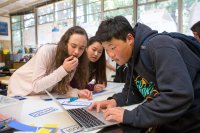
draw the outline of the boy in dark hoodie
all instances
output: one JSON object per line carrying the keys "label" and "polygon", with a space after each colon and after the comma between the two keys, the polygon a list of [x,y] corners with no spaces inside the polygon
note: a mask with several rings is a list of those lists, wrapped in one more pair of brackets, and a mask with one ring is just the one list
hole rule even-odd
{"label": "boy in dark hoodie", "polygon": [[[168,133],[176,132],[187,133],[191,132],[195,133],[200,131],[200,60],[181,40],[172,38],[167,35],[155,35],[159,33],[153,30],[147,26],[139,23],[137,23],[133,29],[125,17],[121,16],[118,16],[102,21],[96,33],[96,35],[101,38],[102,44],[108,54],[117,64],[122,65],[128,62],[128,77],[125,85],[121,93],[116,94],[104,101],[94,102],[88,109],[96,109],[98,112],[102,108],[106,109],[104,113],[106,120],[113,120],[136,127],[147,128],[155,127],[157,132]],[[142,102],[143,101],[143,103],[131,111],[121,108],[121,106],[131,105]]]}

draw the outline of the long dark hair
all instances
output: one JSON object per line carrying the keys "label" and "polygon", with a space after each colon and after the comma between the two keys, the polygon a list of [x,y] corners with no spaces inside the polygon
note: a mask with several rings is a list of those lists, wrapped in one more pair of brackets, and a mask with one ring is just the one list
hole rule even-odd
{"label": "long dark hair", "polygon": [[[69,28],[62,37],[59,42],[57,48],[55,59],[55,68],[56,68],[60,67],[65,59],[65,58],[69,57],[67,48],[68,46],[68,42],[70,37],[74,34],[76,34],[85,35],[88,42],[88,37],[86,31],[82,28],[78,26],[74,26],[74,27]],[[76,79],[77,82],[81,88],[84,88],[86,85],[88,81],[88,61],[86,51],[84,51],[82,55],[78,58],[79,62],[77,69],[73,78]],[[67,84],[71,84],[69,82],[70,74],[69,74],[61,80],[57,85],[55,89],[55,91],[59,93],[60,94],[66,94],[68,90]]]}
{"label": "long dark hair", "polygon": [[[106,62],[105,55],[105,51],[104,48],[101,56],[98,60],[99,61],[93,62],[90,61],[89,64],[89,70],[90,72],[89,77],[89,81],[91,81],[94,77],[95,79],[95,83],[99,84],[103,84],[103,82],[106,86],[107,85],[106,70]],[[89,40],[88,44],[87,48],[88,47],[93,44],[93,43],[98,42],[101,44],[101,42],[97,36],[93,36],[95,37],[91,37]]]}

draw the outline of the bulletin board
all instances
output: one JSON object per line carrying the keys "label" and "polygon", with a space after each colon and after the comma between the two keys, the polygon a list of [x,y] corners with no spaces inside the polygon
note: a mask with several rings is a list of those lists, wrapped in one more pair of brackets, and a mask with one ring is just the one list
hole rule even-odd
{"label": "bulletin board", "polygon": [[8,36],[8,23],[6,22],[0,22],[0,35],[7,36]]}

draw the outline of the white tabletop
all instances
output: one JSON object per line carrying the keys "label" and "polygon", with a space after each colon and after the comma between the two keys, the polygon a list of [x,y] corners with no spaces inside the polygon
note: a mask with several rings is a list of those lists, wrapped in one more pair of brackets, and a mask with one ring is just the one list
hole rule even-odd
{"label": "white tabletop", "polygon": [[[41,96],[35,95],[37,96],[28,96],[27,99],[23,100],[23,106],[21,110],[21,114],[19,119],[17,120],[20,122],[27,125],[42,126],[43,126],[46,124],[53,124],[57,126],[57,128],[65,128],[65,127],[70,125],[71,124],[69,119],[63,111],[55,102],[51,100],[47,101],[42,100],[40,97]],[[113,94],[121,91],[124,85],[124,83],[118,83],[108,82],[108,86],[106,88],[107,91],[102,95],[98,95],[93,97],[93,100],[89,101],[84,99],[79,99],[76,101],[90,102],[104,100],[113,95]],[[29,114],[39,111],[40,110],[48,109],[46,108],[53,108],[57,111],[53,111],[49,113],[42,115],[38,117],[34,117]],[[77,106],[67,106],[63,106],[67,109],[73,108],[77,108]],[[130,107],[127,109],[132,109],[136,107],[138,105],[135,105]],[[96,131],[89,132],[92,133],[96,132],[99,130],[94,130]],[[80,106],[78,106],[78,107],[82,107]],[[60,130],[57,131],[60,132]]]}

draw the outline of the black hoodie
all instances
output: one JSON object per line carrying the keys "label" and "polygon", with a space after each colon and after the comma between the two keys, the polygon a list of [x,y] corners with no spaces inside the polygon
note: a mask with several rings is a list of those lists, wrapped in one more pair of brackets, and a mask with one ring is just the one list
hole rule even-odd
{"label": "black hoodie", "polygon": [[[154,35],[158,33],[145,25],[138,23],[135,27],[135,38],[132,57],[128,63],[128,79],[122,92],[112,96],[116,101],[118,106],[130,105],[135,104],[147,99],[144,103],[131,111],[125,110],[124,115],[123,123],[132,125],[136,127],[148,128],[151,127],[156,127],[162,132],[193,132],[200,131],[200,59],[180,40],[172,38],[166,35]],[[151,36],[155,36],[148,41],[144,41]]]}

